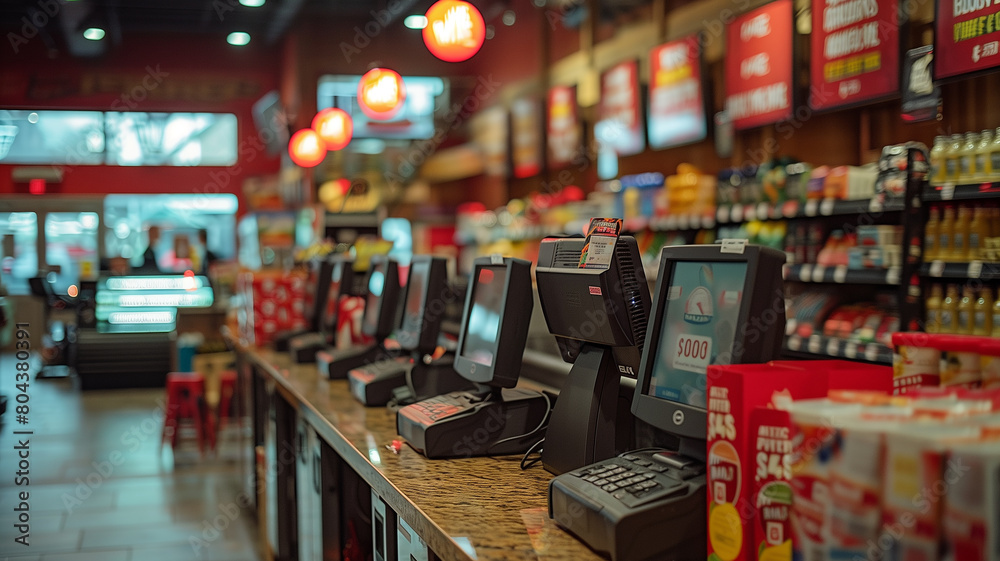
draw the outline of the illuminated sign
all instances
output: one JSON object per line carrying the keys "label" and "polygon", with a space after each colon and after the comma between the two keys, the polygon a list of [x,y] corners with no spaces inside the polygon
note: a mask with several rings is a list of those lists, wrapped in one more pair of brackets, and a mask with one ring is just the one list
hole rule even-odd
{"label": "illuminated sign", "polygon": [[400,75],[391,69],[375,68],[363,75],[358,86],[358,99],[361,110],[372,119],[381,120],[391,119],[401,109],[406,96],[405,85]]}
{"label": "illuminated sign", "polygon": [[108,290],[129,291],[162,290],[190,290],[208,286],[207,278],[200,276],[189,277],[183,276],[135,276],[133,277],[112,277],[107,279],[105,285]]}
{"label": "illuminated sign", "polygon": [[312,129],[316,131],[320,137],[325,143],[328,150],[332,151],[341,150],[349,144],[353,135],[353,122],[349,114],[338,108],[328,108],[319,111],[312,121]]}
{"label": "illuminated sign", "polygon": [[316,131],[312,129],[303,129],[298,131],[291,137],[288,148],[289,154],[293,162],[302,167],[314,167],[323,161],[327,153],[327,148],[325,143]]}
{"label": "illuminated sign", "polygon": [[352,139],[378,138],[383,139],[431,139],[435,133],[435,114],[446,120],[446,114],[452,110],[449,100],[448,82],[440,77],[404,76],[403,80],[406,96],[399,111],[390,119],[373,119],[363,112],[357,97],[361,76],[335,75],[320,76],[317,91],[317,106],[319,110],[333,107],[341,109],[350,114],[353,125]]}
{"label": "illuminated sign", "polygon": [[486,33],[484,19],[478,10],[470,3],[458,0],[440,0],[431,6],[425,14],[427,23],[422,32],[425,45],[435,57],[448,62],[459,62],[469,59],[479,51],[484,42]]}
{"label": "illuminated sign", "polygon": [[778,0],[738,17],[727,27],[725,70],[726,111],[735,129],[741,130],[782,121],[791,118],[793,110],[793,56],[793,0]]}
{"label": "illuminated sign", "polygon": [[127,294],[119,294],[111,292],[97,292],[96,303],[100,306],[117,306],[122,308],[151,307],[173,308],[182,307],[210,307],[213,303],[213,293],[210,288],[206,287],[191,291],[155,293]]}
{"label": "illuminated sign", "polygon": [[547,131],[548,159],[551,166],[556,167],[566,166],[572,162],[585,161],[585,155],[582,148],[582,137],[581,126],[577,111],[575,90],[568,86],[558,86],[550,89],[548,93],[547,114]]}
{"label": "illuminated sign", "polygon": [[629,61],[618,64],[602,74],[601,81],[601,99],[599,109],[600,121],[604,122],[602,142],[619,155],[632,155],[642,152],[645,146],[638,76],[638,65],[636,61]]}
{"label": "illuminated sign", "polygon": [[511,134],[513,171],[514,177],[521,178],[534,176],[541,172],[543,155],[542,136],[542,115],[540,99],[532,97],[522,97],[513,101],[511,105]]}
{"label": "illuminated sign", "polygon": [[656,150],[703,140],[707,135],[707,125],[701,75],[701,53],[698,36],[692,36],[655,47],[650,54],[650,71],[648,132],[650,146]]}
{"label": "illuminated sign", "polygon": [[939,0],[936,4],[937,15],[935,19],[934,48],[934,78],[940,79],[988,69],[1000,65],[1000,6],[988,0]]}
{"label": "illuminated sign", "polygon": [[170,324],[175,322],[175,317],[173,312],[169,311],[144,311],[142,312],[113,312],[108,315],[107,321],[111,324],[122,324],[126,325],[133,324]]}

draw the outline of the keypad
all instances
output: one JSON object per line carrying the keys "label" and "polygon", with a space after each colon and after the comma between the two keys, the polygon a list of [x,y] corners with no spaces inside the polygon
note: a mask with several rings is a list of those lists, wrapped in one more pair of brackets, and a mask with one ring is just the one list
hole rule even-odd
{"label": "keypad", "polygon": [[704,467],[693,467],[699,464],[685,464],[685,469],[678,469],[652,458],[650,454],[638,452],[625,454],[579,470],[572,473],[626,504],[632,504],[638,501],[643,502],[674,493],[684,487],[684,481],[704,473]]}

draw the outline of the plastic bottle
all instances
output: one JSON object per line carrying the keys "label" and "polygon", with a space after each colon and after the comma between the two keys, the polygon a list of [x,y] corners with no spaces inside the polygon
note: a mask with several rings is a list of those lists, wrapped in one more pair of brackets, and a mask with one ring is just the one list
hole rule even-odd
{"label": "plastic bottle", "polygon": [[941,330],[941,309],[943,297],[943,287],[939,284],[934,284],[931,289],[931,295],[927,300],[925,305],[926,309],[926,314],[925,331],[928,333],[939,333]]}
{"label": "plastic bottle", "polygon": [[967,258],[969,261],[981,259],[983,256],[983,250],[986,238],[990,237],[991,229],[987,215],[987,209],[983,207],[975,207],[974,214],[969,229],[967,253]]}
{"label": "plastic bottle", "polygon": [[985,287],[980,291],[974,307],[974,324],[973,335],[988,336],[991,334],[993,327],[993,317],[991,309],[993,305],[992,293],[989,287]]}
{"label": "plastic bottle", "polygon": [[955,226],[955,212],[953,207],[945,207],[942,214],[942,218],[939,225],[939,231],[936,257],[940,260],[949,260],[952,254]]}
{"label": "plastic bottle", "polygon": [[994,133],[992,143],[989,150],[991,155],[989,157],[990,161],[991,174],[990,181],[996,181],[1000,180],[1000,127],[998,127]]}
{"label": "plastic bottle", "polygon": [[944,180],[945,183],[957,183],[960,173],[960,159],[963,141],[961,134],[953,134],[948,141],[945,153],[945,160],[946,168]]}
{"label": "plastic bottle", "polygon": [[967,260],[969,248],[969,239],[971,231],[972,213],[969,207],[961,206],[958,211],[958,215],[954,225],[953,240],[950,255],[948,260],[954,262]]}
{"label": "plastic bottle", "polygon": [[990,181],[993,176],[993,168],[990,156],[991,148],[994,138],[993,131],[989,129],[985,129],[980,134],[980,139],[976,149],[975,158],[975,168],[976,172],[975,179],[978,181]]}
{"label": "plastic bottle", "polygon": [[940,333],[950,334],[957,332],[957,315],[959,302],[960,300],[957,288],[953,285],[949,285],[946,291],[946,295],[942,303],[940,319]]}
{"label": "plastic bottle", "polygon": [[957,307],[957,319],[956,334],[972,335],[975,329],[975,311],[976,299],[971,287],[965,286],[962,291],[962,296]]}
{"label": "plastic bottle", "polygon": [[975,157],[979,141],[979,134],[971,131],[966,133],[962,142],[960,151],[958,183],[967,184],[975,182],[976,176],[975,161]]}
{"label": "plastic bottle", "polygon": [[929,211],[929,218],[925,226],[924,247],[924,262],[938,259],[938,246],[940,230],[940,216],[938,208],[932,207]]}
{"label": "plastic bottle", "polygon": [[931,168],[930,183],[933,185],[939,185],[944,183],[945,172],[946,168],[945,163],[945,156],[947,149],[947,136],[940,135],[935,137],[933,146],[930,153],[930,162]]}

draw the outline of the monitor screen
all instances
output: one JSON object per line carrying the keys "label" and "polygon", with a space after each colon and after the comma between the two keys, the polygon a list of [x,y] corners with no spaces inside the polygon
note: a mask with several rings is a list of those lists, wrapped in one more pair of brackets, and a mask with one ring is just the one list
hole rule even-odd
{"label": "monitor screen", "polygon": [[342,292],[341,288],[344,275],[345,261],[339,260],[334,262],[332,268],[330,276],[330,282],[323,323],[324,326],[335,329],[340,299]]}
{"label": "monitor screen", "polygon": [[373,332],[377,327],[379,320],[380,312],[379,307],[386,281],[385,269],[386,265],[386,261],[373,262],[371,271],[368,281],[368,292],[363,320],[363,325]]}
{"label": "monitor screen", "polygon": [[505,294],[504,290],[507,276],[507,268],[503,266],[484,266],[479,269],[472,295],[472,306],[468,320],[464,342],[460,354],[475,363],[490,367],[494,364],[497,339],[499,332]]}
{"label": "monitor screen", "polygon": [[426,294],[431,261],[416,261],[410,268],[407,284],[406,301],[403,322],[403,327],[419,332],[423,318],[424,299]]}
{"label": "monitor screen", "polygon": [[659,340],[655,352],[653,369],[647,393],[651,396],[706,409],[705,378],[707,367],[712,364],[728,364],[738,324],[747,272],[747,262],[708,262],[676,261],[666,291]]}

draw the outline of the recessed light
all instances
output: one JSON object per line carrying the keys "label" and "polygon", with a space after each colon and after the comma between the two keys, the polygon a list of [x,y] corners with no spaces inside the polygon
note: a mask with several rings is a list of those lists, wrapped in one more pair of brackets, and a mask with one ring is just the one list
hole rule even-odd
{"label": "recessed light", "polygon": [[87,28],[83,33],[84,38],[94,41],[99,41],[105,37],[105,31],[100,28]]}
{"label": "recessed light", "polygon": [[414,29],[424,29],[427,25],[427,18],[422,15],[409,15],[404,20],[404,24],[407,28]]}
{"label": "recessed light", "polygon": [[506,10],[502,16],[502,22],[507,26],[513,26],[516,21],[516,13],[512,10]]}
{"label": "recessed light", "polygon": [[227,40],[228,43],[235,46],[243,46],[249,43],[251,39],[249,34],[245,32],[233,32],[228,35]]}
{"label": "recessed light", "polygon": [[239,0],[240,4],[247,7],[259,7],[264,5],[265,0]]}

